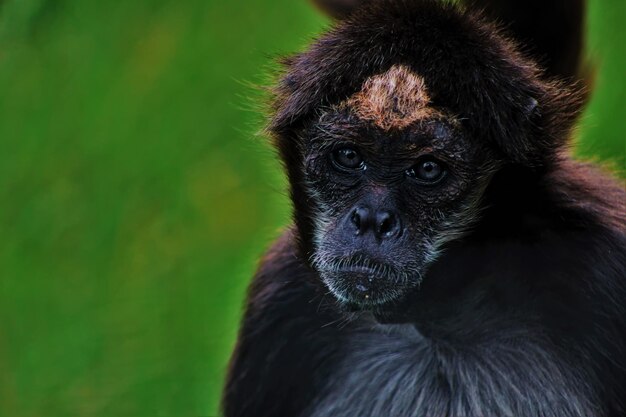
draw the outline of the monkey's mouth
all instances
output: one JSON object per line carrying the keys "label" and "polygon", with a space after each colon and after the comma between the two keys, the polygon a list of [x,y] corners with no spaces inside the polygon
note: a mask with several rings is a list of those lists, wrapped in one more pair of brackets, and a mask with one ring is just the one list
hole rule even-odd
{"label": "monkey's mouth", "polygon": [[396,269],[388,265],[369,261],[367,262],[340,262],[320,270],[321,278],[331,292],[341,303],[348,304],[363,309],[382,306],[398,299],[404,294],[408,283]]}

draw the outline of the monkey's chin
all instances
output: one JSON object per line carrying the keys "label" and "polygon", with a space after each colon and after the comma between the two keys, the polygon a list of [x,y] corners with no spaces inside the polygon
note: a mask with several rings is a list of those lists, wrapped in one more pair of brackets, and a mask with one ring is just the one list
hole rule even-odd
{"label": "monkey's chin", "polygon": [[341,305],[352,311],[361,310],[384,310],[388,307],[390,307],[402,299],[409,289],[406,285],[399,284],[395,278],[391,276],[377,274],[374,269],[362,267],[351,267],[332,271],[321,271],[320,273],[322,280]]}

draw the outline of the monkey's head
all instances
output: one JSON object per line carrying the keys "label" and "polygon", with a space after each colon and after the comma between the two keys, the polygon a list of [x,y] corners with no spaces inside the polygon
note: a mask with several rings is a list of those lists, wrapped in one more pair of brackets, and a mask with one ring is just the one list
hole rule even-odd
{"label": "monkey's head", "polygon": [[285,71],[275,91],[274,112],[269,128],[275,139],[288,172],[298,235],[303,256],[317,272],[326,286],[339,301],[363,307],[381,309],[415,289],[426,279],[429,265],[436,261],[448,243],[463,238],[480,220],[484,194],[494,176],[509,165],[530,173],[550,169],[567,138],[580,106],[578,96],[543,78],[536,66],[521,55],[514,44],[501,35],[496,28],[477,15],[447,3],[415,0],[376,0],[339,15],[345,17],[304,52],[285,61]]}
{"label": "monkey's head", "polygon": [[382,304],[395,299],[409,289],[419,284],[428,264],[435,260],[445,243],[462,235],[479,218],[481,194],[494,168],[489,149],[472,145],[457,116],[444,108],[434,106],[424,78],[405,65],[398,64],[367,79],[359,90],[340,103],[323,108],[304,132],[302,167],[305,192],[313,210],[313,248],[311,260],[326,285],[339,300],[362,305]]}

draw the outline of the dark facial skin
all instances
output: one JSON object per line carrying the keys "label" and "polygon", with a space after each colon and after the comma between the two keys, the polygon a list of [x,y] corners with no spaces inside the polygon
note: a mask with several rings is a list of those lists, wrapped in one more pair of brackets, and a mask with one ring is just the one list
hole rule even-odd
{"label": "dark facial skin", "polygon": [[402,130],[384,131],[344,111],[335,110],[324,114],[310,130],[305,162],[307,189],[317,208],[313,263],[328,288],[340,302],[362,309],[384,310],[386,305],[397,301],[410,290],[419,286],[429,264],[436,259],[446,243],[460,237],[477,220],[480,213],[480,198],[493,169],[485,162],[489,160],[488,152],[471,145],[456,121],[443,117],[421,120]]}

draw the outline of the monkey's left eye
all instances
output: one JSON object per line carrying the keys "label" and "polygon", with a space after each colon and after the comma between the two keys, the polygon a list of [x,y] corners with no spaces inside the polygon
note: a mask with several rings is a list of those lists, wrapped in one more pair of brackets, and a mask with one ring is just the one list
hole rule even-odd
{"label": "monkey's left eye", "polygon": [[411,178],[413,178],[421,182],[429,184],[434,184],[439,182],[444,177],[447,172],[443,164],[432,157],[427,156],[420,159],[416,165],[406,171],[406,175]]}
{"label": "monkey's left eye", "polygon": [[335,165],[341,168],[346,169],[358,169],[362,168],[364,164],[362,159],[358,152],[351,148],[343,148],[335,150],[332,154],[332,159]]}

